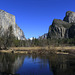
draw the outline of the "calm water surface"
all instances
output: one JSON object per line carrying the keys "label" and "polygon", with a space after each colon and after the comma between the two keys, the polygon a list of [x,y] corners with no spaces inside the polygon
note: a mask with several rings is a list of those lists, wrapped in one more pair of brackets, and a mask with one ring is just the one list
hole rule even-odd
{"label": "calm water surface", "polygon": [[10,73],[12,74],[25,75],[75,75],[75,56],[73,55],[56,55],[52,54],[48,55],[31,55],[17,54],[12,54],[0,53],[0,75],[4,74],[2,73],[7,73],[7,75]]}

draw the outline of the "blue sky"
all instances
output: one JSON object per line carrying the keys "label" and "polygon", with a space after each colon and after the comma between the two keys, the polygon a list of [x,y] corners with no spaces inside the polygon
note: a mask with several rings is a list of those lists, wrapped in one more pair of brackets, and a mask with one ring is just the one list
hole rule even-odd
{"label": "blue sky", "polygon": [[75,12],[75,0],[0,0],[0,9],[4,10],[11,14],[15,15],[16,19],[16,22],[21,29],[22,29],[24,33],[26,38],[36,37],[36,38],[44,34],[45,33],[47,33],[50,25],[52,24],[53,19],[62,19],[62,21],[65,15],[66,11],[70,11],[68,10]]}

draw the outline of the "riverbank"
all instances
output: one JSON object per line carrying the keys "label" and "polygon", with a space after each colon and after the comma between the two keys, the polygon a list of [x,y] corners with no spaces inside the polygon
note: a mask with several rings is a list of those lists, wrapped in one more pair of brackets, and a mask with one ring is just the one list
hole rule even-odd
{"label": "riverbank", "polygon": [[60,54],[75,54],[75,46],[66,46],[62,47],[64,46],[56,47],[52,46],[49,46],[45,47],[11,47],[7,49],[9,50],[0,50],[0,52],[7,53],[23,53],[27,54],[28,52],[28,54],[33,53],[37,54],[35,53],[40,54],[46,54],[51,53],[55,54],[53,53]]}

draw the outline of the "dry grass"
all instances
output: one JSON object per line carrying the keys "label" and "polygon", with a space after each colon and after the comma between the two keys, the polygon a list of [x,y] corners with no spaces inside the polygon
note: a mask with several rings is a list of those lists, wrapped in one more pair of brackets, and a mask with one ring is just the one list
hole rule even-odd
{"label": "dry grass", "polygon": [[8,49],[13,50],[36,50],[45,49],[49,49],[46,47],[11,47]]}
{"label": "dry grass", "polygon": [[75,50],[75,46],[70,46],[72,47],[68,46],[64,47],[60,46],[61,47],[50,47],[50,49],[57,50]]}
{"label": "dry grass", "polygon": [[0,52],[12,53],[10,52],[14,51],[16,53],[27,53],[27,51],[31,51],[44,50],[48,50],[57,51],[59,50],[64,51],[62,50],[66,51],[70,51],[75,52],[75,46],[68,46],[64,47],[66,46],[62,47],[63,46],[57,47],[52,46],[48,46],[46,47],[11,47],[7,50],[0,50]]}
{"label": "dry grass", "polygon": [[47,47],[11,47],[8,49],[17,50],[38,50],[42,49],[49,50],[75,50],[75,46],[69,47],[71,46],[61,47],[63,46],[58,47],[50,46],[51,47],[45,46]]}

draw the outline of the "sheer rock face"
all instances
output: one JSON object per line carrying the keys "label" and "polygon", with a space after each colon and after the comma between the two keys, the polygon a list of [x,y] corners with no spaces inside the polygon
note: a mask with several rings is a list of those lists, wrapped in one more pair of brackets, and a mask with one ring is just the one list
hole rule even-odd
{"label": "sheer rock face", "polygon": [[69,11],[68,12],[67,10],[66,15],[64,19],[64,21],[71,23],[75,23],[75,12]]}
{"label": "sheer rock face", "polygon": [[69,28],[69,32],[68,30],[69,34],[68,35],[69,37],[70,38],[75,38],[75,24],[74,24]]}
{"label": "sheer rock face", "polygon": [[55,39],[62,38],[74,38],[75,36],[75,12],[69,11],[67,11],[66,14],[65,18],[63,19],[65,20],[55,19],[54,18],[52,25],[50,25],[48,34],[47,38],[57,38]]}
{"label": "sheer rock face", "polygon": [[52,25],[49,27],[48,38],[58,38],[56,39],[61,38],[68,38],[68,30],[71,25],[71,24],[68,23],[59,19],[54,19]]}
{"label": "sheer rock face", "polygon": [[2,28],[1,27],[2,33],[3,36],[4,32],[6,32],[11,25],[13,29],[13,33],[16,38],[18,38],[18,40],[25,40],[24,33],[23,32],[18,26],[15,22],[15,16],[8,13],[3,10],[0,10],[0,25]]}

